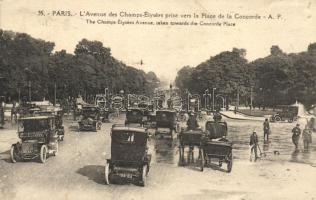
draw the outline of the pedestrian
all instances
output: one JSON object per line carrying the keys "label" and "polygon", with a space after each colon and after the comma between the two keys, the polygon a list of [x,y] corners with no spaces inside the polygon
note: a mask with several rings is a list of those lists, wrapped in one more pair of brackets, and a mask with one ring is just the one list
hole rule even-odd
{"label": "pedestrian", "polygon": [[172,109],[173,107],[173,103],[171,98],[170,97],[167,101],[167,105],[168,109]]}
{"label": "pedestrian", "polygon": [[14,123],[17,123],[17,112],[16,103],[14,100],[13,105],[11,109],[11,124],[13,121],[14,119]]}
{"label": "pedestrian", "polygon": [[295,126],[292,130],[293,135],[292,133],[292,141],[295,146],[296,149],[298,149],[298,145],[301,133],[301,129],[298,127],[301,125],[297,124],[296,123],[296,128]]}
{"label": "pedestrian", "polygon": [[199,126],[196,118],[193,112],[191,112],[189,118],[187,122],[187,129],[190,130],[196,130]]}
{"label": "pedestrian", "polygon": [[254,152],[255,156],[255,162],[258,158],[257,150],[258,144],[258,137],[255,131],[254,130],[250,137],[250,160],[252,160],[251,157],[251,156]]}
{"label": "pedestrian", "polygon": [[304,129],[302,134],[303,138],[304,149],[307,150],[309,149],[309,144],[312,143],[312,133],[308,126],[307,124]]}
{"label": "pedestrian", "polygon": [[268,141],[269,140],[270,128],[268,119],[265,119],[264,123],[263,124],[264,137],[265,138],[263,139]]}

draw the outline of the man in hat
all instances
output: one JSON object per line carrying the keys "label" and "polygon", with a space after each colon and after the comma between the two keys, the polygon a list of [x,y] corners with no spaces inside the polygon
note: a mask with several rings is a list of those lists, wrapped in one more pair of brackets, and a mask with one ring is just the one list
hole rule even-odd
{"label": "man in hat", "polygon": [[298,145],[301,133],[301,129],[298,127],[301,125],[297,124],[296,123],[296,128],[295,126],[292,130],[293,135],[292,133],[292,141],[295,146],[296,149],[298,149]]}
{"label": "man in hat", "polygon": [[264,123],[263,124],[264,137],[265,138],[263,139],[268,141],[269,140],[270,128],[268,119],[265,119]]}
{"label": "man in hat", "polygon": [[309,125],[306,125],[304,130],[303,131],[302,135],[303,139],[304,149],[307,150],[309,149],[309,145],[312,141],[312,133],[308,126]]}
{"label": "man in hat", "polygon": [[258,137],[255,130],[254,132],[253,130],[253,132],[250,137],[250,141],[249,145],[250,143],[250,148],[251,148],[250,150],[251,156],[254,152],[255,156],[255,162],[258,158],[257,149],[258,141]]}
{"label": "man in hat", "polygon": [[188,118],[187,124],[188,130],[196,130],[199,126],[196,118],[193,112],[192,111],[189,115],[189,120]]}

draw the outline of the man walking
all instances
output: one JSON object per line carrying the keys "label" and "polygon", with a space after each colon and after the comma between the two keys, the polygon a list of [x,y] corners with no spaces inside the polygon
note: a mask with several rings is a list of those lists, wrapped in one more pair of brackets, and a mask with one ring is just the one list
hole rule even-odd
{"label": "man walking", "polygon": [[[250,149],[251,147],[250,154],[252,155],[254,152],[255,156],[255,162],[258,158],[257,150],[258,142],[258,137],[255,131],[254,130],[250,137]],[[251,157],[250,155],[250,160],[252,160]]]}
{"label": "man walking", "polygon": [[265,138],[263,139],[268,141],[269,140],[270,128],[268,119],[265,119],[264,123],[263,124],[264,137]]}
{"label": "man walking", "polygon": [[310,129],[309,130],[308,125],[306,125],[304,130],[303,131],[303,135],[302,133],[303,139],[304,149],[307,150],[309,149],[309,145],[312,141],[312,133]]}
{"label": "man walking", "polygon": [[298,144],[300,137],[301,133],[301,129],[298,127],[301,125],[297,124],[296,127],[295,126],[292,130],[293,135],[292,133],[292,141],[295,146],[296,149],[298,149]]}

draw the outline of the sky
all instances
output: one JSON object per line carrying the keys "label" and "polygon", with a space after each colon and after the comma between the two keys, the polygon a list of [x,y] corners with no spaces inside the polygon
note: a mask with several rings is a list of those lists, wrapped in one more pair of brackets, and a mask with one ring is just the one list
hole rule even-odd
{"label": "sky", "polygon": [[[28,33],[33,37],[55,42],[55,51],[65,49],[72,54],[76,45],[82,38],[101,41],[107,47],[111,48],[112,55],[116,58],[131,66],[142,69],[147,72],[154,71],[160,78],[172,82],[175,78],[178,70],[187,65],[194,67],[219,53],[223,51],[231,51],[234,47],[247,49],[246,57],[249,61],[269,55],[271,45],[278,45],[284,52],[291,53],[305,51],[310,43],[316,42],[316,0],[289,0],[285,1],[273,0],[236,0],[232,1],[224,0],[175,0],[171,1],[161,0],[91,0],[87,1],[79,0],[48,0],[44,1],[38,0],[0,0],[0,27],[5,30]],[[119,18],[80,16],[80,11],[104,13],[115,12],[141,13],[146,12],[164,14],[191,14],[195,13],[199,15],[199,19],[168,19],[162,18],[161,20],[170,21],[221,22],[227,21],[237,25],[233,27],[223,26],[177,26],[121,25],[87,24],[86,19],[116,20]],[[264,19],[260,20],[252,19],[245,20],[239,19],[205,19],[201,18],[202,13],[218,16],[219,14],[242,15],[274,16],[273,20]],[[52,16],[52,11],[69,11],[76,15],[71,17],[57,16]],[[45,12],[45,16],[37,15],[40,10]],[[136,20],[138,19],[125,17],[121,20]],[[153,19],[143,18],[139,20],[149,21]],[[139,65],[141,59],[144,64]],[[276,16],[281,16],[277,20]],[[155,17],[154,21],[159,20]]]}

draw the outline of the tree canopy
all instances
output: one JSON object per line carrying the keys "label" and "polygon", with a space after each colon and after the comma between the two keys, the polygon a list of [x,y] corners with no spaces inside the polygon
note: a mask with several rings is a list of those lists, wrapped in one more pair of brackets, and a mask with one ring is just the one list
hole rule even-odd
{"label": "tree canopy", "polygon": [[28,91],[31,90],[31,100],[41,100],[44,98],[51,100],[54,98],[54,88],[57,87],[57,98],[77,97],[79,94],[83,96],[94,95],[101,92],[107,87],[112,94],[118,93],[121,89],[128,93],[139,93],[151,94],[156,86],[160,83],[156,75],[152,72],[145,73],[144,71],[128,66],[111,55],[111,49],[103,46],[102,42],[83,39],[77,44],[73,54],[68,53],[64,50],[53,52],[55,45],[54,43],[34,38],[27,34],[0,30],[0,72],[1,94],[14,100],[18,100],[19,91],[21,97],[28,97]]}
{"label": "tree canopy", "polygon": [[236,103],[237,93],[240,95],[241,103],[246,105],[250,103],[250,96],[252,90],[253,102],[254,105],[265,106],[272,106],[283,104],[292,104],[298,101],[303,103],[304,105],[309,106],[316,103],[316,42],[308,46],[307,51],[299,53],[293,53],[287,54],[282,51],[277,45],[273,45],[270,50],[270,54],[266,57],[257,59],[249,63],[244,57],[247,52],[243,49],[239,49],[235,48],[231,51],[222,52],[215,56],[203,62],[195,67],[186,66],[179,70],[175,82],[178,87],[182,90],[189,90],[190,92],[202,95],[206,89],[216,88],[216,92],[225,95],[228,101]]}

